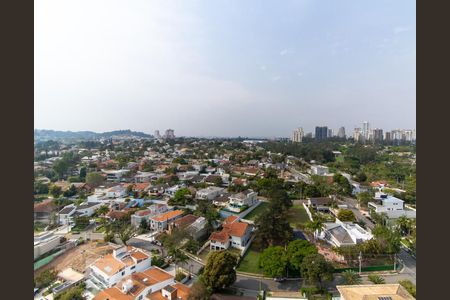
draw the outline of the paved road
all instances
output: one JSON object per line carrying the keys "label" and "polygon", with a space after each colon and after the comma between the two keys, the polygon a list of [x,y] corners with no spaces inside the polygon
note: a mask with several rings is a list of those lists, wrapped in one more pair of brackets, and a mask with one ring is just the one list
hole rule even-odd
{"label": "paved road", "polygon": [[400,275],[404,276],[406,280],[407,279],[416,284],[416,259],[412,257],[409,253],[402,249],[398,256],[399,260],[404,266],[404,268],[400,271]]}
{"label": "paved road", "polygon": [[348,205],[348,208],[352,210],[356,217],[358,221],[362,221],[361,220],[366,224],[367,228],[371,229],[372,230],[375,226],[376,225],[365,216],[363,215],[357,207],[357,200],[352,198],[344,197],[343,201]]}

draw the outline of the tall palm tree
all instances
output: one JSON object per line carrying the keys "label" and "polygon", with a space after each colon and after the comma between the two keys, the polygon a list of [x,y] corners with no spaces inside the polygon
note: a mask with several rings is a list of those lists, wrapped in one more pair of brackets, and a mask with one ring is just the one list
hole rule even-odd
{"label": "tall palm tree", "polygon": [[409,235],[411,230],[411,225],[412,225],[410,220],[405,216],[401,216],[401,217],[397,219],[396,223],[399,227],[402,234],[406,234]]}
{"label": "tall palm tree", "polygon": [[316,219],[316,220],[308,222],[308,223],[306,226],[314,235],[315,240],[317,240],[317,238],[321,233],[323,231],[324,225],[323,221],[319,219]]}

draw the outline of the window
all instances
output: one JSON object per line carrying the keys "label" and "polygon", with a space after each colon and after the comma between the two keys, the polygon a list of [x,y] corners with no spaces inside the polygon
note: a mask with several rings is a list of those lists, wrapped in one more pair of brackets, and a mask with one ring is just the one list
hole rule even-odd
{"label": "window", "polygon": [[121,273],[122,277],[125,273],[125,271],[124,271]]}
{"label": "window", "polygon": [[132,266],[131,269],[132,270],[136,268],[136,266]]}

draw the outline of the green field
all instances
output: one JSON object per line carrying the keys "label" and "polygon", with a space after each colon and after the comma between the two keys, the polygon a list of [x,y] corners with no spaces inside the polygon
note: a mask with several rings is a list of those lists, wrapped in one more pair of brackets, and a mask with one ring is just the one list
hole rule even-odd
{"label": "green field", "polygon": [[261,274],[262,274],[262,270],[259,267],[259,258],[261,253],[255,249],[254,245],[252,244],[247,252],[240,262],[237,271],[250,273]]}
{"label": "green field", "polygon": [[289,220],[290,225],[294,228],[298,228],[305,225],[309,220],[309,218],[305,209],[302,204],[296,204],[298,205],[293,205],[289,210],[287,215],[287,219]]}
{"label": "green field", "polygon": [[269,204],[266,202],[262,202],[259,206],[252,211],[246,216],[243,218],[247,220],[253,220],[253,221],[267,208]]}

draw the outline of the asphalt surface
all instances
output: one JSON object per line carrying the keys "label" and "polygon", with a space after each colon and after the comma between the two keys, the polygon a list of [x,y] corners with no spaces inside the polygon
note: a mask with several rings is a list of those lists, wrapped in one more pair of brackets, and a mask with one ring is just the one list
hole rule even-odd
{"label": "asphalt surface", "polygon": [[375,226],[376,225],[365,216],[363,215],[357,207],[357,201],[358,200],[346,197],[343,200],[350,210],[352,210],[355,215],[355,216],[358,221],[362,221],[361,220],[366,224],[367,228],[371,229],[372,230]]}

